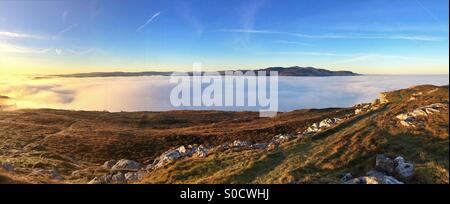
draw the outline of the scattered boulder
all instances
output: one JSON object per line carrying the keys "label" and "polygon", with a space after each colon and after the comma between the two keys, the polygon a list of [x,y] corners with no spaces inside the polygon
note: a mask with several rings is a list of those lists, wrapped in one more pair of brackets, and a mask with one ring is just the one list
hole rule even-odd
{"label": "scattered boulder", "polygon": [[182,157],[181,153],[177,150],[168,150],[155,159],[154,162],[146,167],[146,170],[153,170],[157,168],[159,168],[167,164],[172,162],[181,157]]}
{"label": "scattered boulder", "polygon": [[208,152],[209,149],[204,146],[205,145],[201,145],[197,148],[196,149],[195,153],[196,157],[203,158],[207,156]]}
{"label": "scattered boulder", "polygon": [[344,181],[344,184],[402,184],[404,183],[391,176],[385,175],[384,173],[374,170],[372,170],[368,172],[366,176],[364,176],[346,181]]}
{"label": "scattered boulder", "polygon": [[308,135],[308,134],[312,134],[316,133],[320,131],[319,126],[319,124],[317,123],[315,123],[313,124],[307,128],[303,134]]}
{"label": "scattered boulder", "polygon": [[413,176],[414,169],[414,165],[410,163],[405,162],[405,159],[402,157],[400,156],[394,159],[395,167],[395,171],[397,174],[398,175],[404,179],[407,179]]}
{"label": "scattered boulder", "polygon": [[181,146],[176,149],[182,157],[183,156],[184,156],[188,154],[188,151],[185,146]]}
{"label": "scattered boulder", "polygon": [[377,177],[363,176],[365,177],[361,177],[353,179],[352,179],[344,183],[345,184],[405,184],[390,176]]}
{"label": "scattered boulder", "polygon": [[220,145],[219,145],[214,149],[217,151],[222,152],[227,150],[231,148],[232,144],[231,146],[227,141],[226,143],[224,143]]}
{"label": "scattered boulder", "polygon": [[239,148],[250,147],[251,145],[251,143],[246,141],[235,140],[231,145],[231,147]]}
{"label": "scattered boulder", "polygon": [[300,133],[302,137],[303,136],[310,136],[323,130],[331,127],[342,121],[342,119],[336,118],[328,118],[316,123],[314,123],[310,126],[304,131]]}
{"label": "scattered boulder", "polygon": [[101,177],[96,177],[89,182],[87,183],[90,184],[107,184],[111,183],[112,179],[112,175],[110,174],[106,174],[108,175],[99,176]]}
{"label": "scattered boulder", "polygon": [[294,138],[295,136],[292,134],[281,134],[274,136],[275,137],[271,140],[278,143],[283,143],[288,141]]}
{"label": "scattered boulder", "polygon": [[350,173],[345,173],[341,175],[341,179],[340,179],[343,183],[348,181],[352,179],[353,177],[354,176]]}
{"label": "scattered boulder", "polygon": [[439,103],[435,103],[430,105],[424,106],[413,110],[412,112],[404,113],[397,115],[396,117],[400,122],[401,125],[407,127],[416,127],[417,123],[414,121],[417,121],[417,118],[422,117],[426,117],[433,114],[438,113],[440,113],[442,109],[448,109],[448,104]]}
{"label": "scattered boulder", "polygon": [[363,110],[359,109],[355,109],[355,115],[358,115],[363,113]]}
{"label": "scattered boulder", "polygon": [[126,183],[126,180],[124,174],[121,172],[117,172],[116,174],[112,175],[111,179],[111,183],[116,184],[121,184]]}
{"label": "scattered boulder", "polygon": [[153,163],[148,165],[145,169],[149,171],[159,168],[167,164],[179,159],[183,157],[190,157],[195,155],[197,157],[206,157],[208,153],[209,149],[207,148],[203,145],[198,146],[196,145],[188,145],[187,147],[183,146],[177,147],[179,148],[169,150],[160,155],[160,156],[153,161]]}
{"label": "scattered boulder", "polygon": [[137,172],[129,172],[125,173],[125,174],[121,172],[105,174],[106,175],[96,177],[89,182],[88,184],[124,184],[136,182],[140,180],[146,175],[146,171],[145,170],[141,170]]}
{"label": "scattered boulder", "polygon": [[170,150],[168,151],[167,151],[160,156],[160,161],[167,163],[169,163],[183,156],[182,155],[178,150]]}
{"label": "scattered boulder", "polygon": [[136,182],[140,180],[146,175],[146,171],[140,170],[142,171],[134,172],[129,172],[124,175],[127,182],[128,183]]}
{"label": "scattered boulder", "polygon": [[404,158],[400,156],[396,157],[394,160],[382,154],[377,154],[376,159],[375,170],[372,170],[366,173],[366,175],[358,178],[348,180],[348,175],[344,174],[341,178],[341,182],[348,184],[404,184],[394,177],[388,175],[399,175],[402,179],[406,179],[410,178],[413,174],[414,169],[414,165],[406,162]]}
{"label": "scattered boulder", "polygon": [[267,149],[268,145],[267,143],[255,143],[257,144],[253,144],[252,147],[252,148],[257,149]]}
{"label": "scattered boulder", "polygon": [[332,126],[341,121],[341,119],[335,118],[330,118],[332,119],[328,119],[322,120],[319,124],[319,128],[323,129],[324,128],[328,128]]}
{"label": "scattered boulder", "polygon": [[136,172],[128,172],[124,175],[126,180],[129,181],[135,181],[139,180]]}
{"label": "scattered boulder", "polygon": [[393,173],[394,171],[394,162],[391,158],[387,157],[386,156],[382,154],[378,154],[376,157],[376,161],[375,168],[378,170],[388,173]]}
{"label": "scattered boulder", "polygon": [[122,159],[118,161],[117,162],[113,167],[112,165],[111,170],[118,171],[135,171],[139,169],[141,164],[135,161],[124,159]]}
{"label": "scattered boulder", "polygon": [[103,165],[102,167],[106,169],[110,169],[118,162],[115,160],[108,160],[110,161],[106,161]]}

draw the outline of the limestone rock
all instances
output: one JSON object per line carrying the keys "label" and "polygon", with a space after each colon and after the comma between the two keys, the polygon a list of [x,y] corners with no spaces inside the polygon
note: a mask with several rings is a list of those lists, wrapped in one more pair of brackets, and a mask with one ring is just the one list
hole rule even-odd
{"label": "limestone rock", "polygon": [[196,150],[195,152],[197,157],[198,157],[202,158],[207,156],[208,152],[208,147],[207,149],[204,145],[200,145]]}
{"label": "limestone rock", "polygon": [[171,162],[181,157],[183,155],[177,150],[170,150],[168,151],[167,151],[160,156],[160,160],[167,163]]}
{"label": "limestone rock", "polygon": [[140,171],[136,172],[128,172],[124,175],[127,182],[128,183],[136,182],[142,179],[146,174],[146,172],[144,171]]}
{"label": "limestone rock", "polygon": [[401,177],[405,179],[407,179],[413,176],[414,169],[414,165],[411,163],[407,163],[403,157],[399,156],[394,160],[395,164],[395,172]]}
{"label": "limestone rock", "polygon": [[343,183],[346,184],[404,184],[393,177],[384,175],[384,176],[381,177],[365,176],[349,180],[349,181]]}
{"label": "limestone rock", "polygon": [[233,147],[242,148],[246,147],[250,147],[251,145],[249,142],[245,141],[235,140],[232,144],[231,146]]}
{"label": "limestone rock", "polygon": [[110,161],[106,161],[103,165],[102,167],[106,169],[110,169],[118,162],[115,160],[108,160]]}
{"label": "limestone rock", "polygon": [[382,154],[378,154],[376,157],[376,162],[375,167],[376,169],[387,173],[390,173],[394,172],[394,162],[391,158],[387,157],[386,156]]}
{"label": "limestone rock", "polygon": [[271,140],[274,141],[278,143],[283,143],[288,141],[294,138],[294,135],[290,134],[280,134],[275,136],[273,136],[275,137]]}
{"label": "limestone rock", "polygon": [[436,104],[433,104],[414,109],[413,111],[407,113],[403,113],[396,116],[396,117],[400,122],[401,125],[407,127],[416,127],[417,125],[415,121],[417,121],[417,118],[424,117],[428,117],[428,116],[436,113],[440,113],[442,109],[448,109],[448,104],[438,103],[434,103]]}
{"label": "limestone rock", "polygon": [[112,175],[110,174],[106,174],[108,175],[99,176],[101,177],[96,177],[89,182],[88,184],[107,184],[111,183],[112,179]]}
{"label": "limestone rock", "polygon": [[320,131],[319,126],[319,124],[318,123],[314,123],[306,129],[303,133],[303,135],[309,135],[314,134]]}
{"label": "limestone rock", "polygon": [[255,143],[257,144],[253,144],[252,147],[252,148],[257,149],[265,149],[269,146],[268,145],[267,143]]}
{"label": "limestone rock", "polygon": [[140,163],[139,163],[135,161],[124,159],[120,159],[114,166],[113,165],[111,169],[117,171],[123,171],[121,170],[131,171],[138,170],[140,167]]}
{"label": "limestone rock", "polygon": [[176,149],[179,153],[181,156],[186,156],[188,153],[188,148],[187,150],[185,146],[181,146]]}
{"label": "limestone rock", "polygon": [[118,184],[122,184],[126,182],[126,180],[124,174],[121,172],[117,172],[116,174],[112,175],[111,179],[111,183]]}
{"label": "limestone rock", "polygon": [[352,179],[353,177],[354,176],[350,173],[346,173],[342,174],[340,181],[341,179],[341,182],[346,182]]}

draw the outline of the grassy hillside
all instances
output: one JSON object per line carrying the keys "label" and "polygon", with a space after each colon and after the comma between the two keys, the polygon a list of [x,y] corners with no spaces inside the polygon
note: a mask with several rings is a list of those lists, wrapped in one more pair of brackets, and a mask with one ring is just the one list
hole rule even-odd
{"label": "grassy hillside", "polygon": [[[157,170],[149,174],[143,183],[339,183],[339,177],[342,173],[349,172],[356,176],[363,175],[374,166],[376,154],[380,153],[393,157],[400,155],[412,161],[417,166],[413,178],[404,182],[411,183],[449,183],[449,172],[448,111],[448,87],[421,86],[389,93],[386,98],[391,102],[378,109],[352,118],[334,128],[322,132],[311,138],[303,139],[298,139],[284,145],[274,152],[256,151],[233,152],[229,151],[211,155],[205,159],[190,159],[178,161],[174,164]],[[413,129],[404,127],[395,119],[395,115],[432,103],[447,103],[447,109],[437,114],[421,119],[422,126]],[[410,100],[413,94],[421,92],[423,93],[414,100]]]}
{"label": "grassy hillside", "polygon": [[[319,121],[331,115],[338,116],[346,114],[354,110],[346,109],[302,110],[279,114],[276,118],[260,118],[257,112],[188,111],[150,112],[125,112],[119,113],[74,111],[41,109],[43,110],[23,110],[0,112],[0,162],[8,162],[18,169],[15,173],[27,175],[35,169],[57,169],[59,173],[65,177],[67,182],[86,182],[97,173],[103,171],[96,168],[108,160],[125,158],[135,160],[144,164],[148,164],[159,155],[168,149],[176,146],[192,144],[194,143],[216,145],[238,139],[256,142],[267,142],[278,132],[294,132],[312,122]],[[78,170],[86,171],[84,180],[78,180],[78,177],[72,179],[72,173]]]}
{"label": "grassy hillside", "polygon": [[[282,144],[277,148],[269,150],[232,150],[211,152],[204,158],[190,157],[179,159],[170,164],[149,172],[137,183],[340,183],[341,173],[351,172],[355,176],[362,176],[374,167],[375,156],[381,153],[391,157],[402,156],[415,165],[414,176],[403,182],[410,183],[449,183],[449,146],[448,87],[420,86],[384,94],[387,103],[360,104],[354,107],[341,109],[301,110],[278,114],[275,118],[259,118],[258,113],[250,112],[190,111],[116,113],[57,110],[32,110],[0,111],[0,163],[8,163],[14,167],[14,171],[7,172],[0,169],[0,183],[86,183],[95,177],[107,174],[109,171],[101,167],[104,162],[113,159],[131,159],[139,162],[144,166],[149,164],[162,153],[174,147],[192,144],[206,144],[215,146],[236,140],[247,141],[255,143],[268,143],[276,134],[297,134],[313,124],[328,118],[341,118],[342,122],[310,137],[301,137]],[[400,114],[404,114],[434,104],[445,104],[427,116],[417,116],[412,122],[413,126],[407,126],[396,117]],[[364,111],[360,114],[354,113],[366,106],[370,106],[371,111]]]}

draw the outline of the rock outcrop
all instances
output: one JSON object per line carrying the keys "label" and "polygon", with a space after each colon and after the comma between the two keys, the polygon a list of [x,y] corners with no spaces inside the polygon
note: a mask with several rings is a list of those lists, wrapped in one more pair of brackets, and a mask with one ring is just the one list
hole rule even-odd
{"label": "rock outcrop", "polygon": [[111,168],[111,170],[116,171],[135,171],[139,169],[141,165],[137,162],[132,160],[122,159],[116,162]]}
{"label": "rock outcrop", "polygon": [[123,173],[122,171],[109,173],[104,175],[93,178],[88,184],[128,184],[136,182],[143,178],[145,176],[147,172],[143,170],[140,170],[136,172],[129,172]]}
{"label": "rock outcrop", "polygon": [[407,163],[403,157],[400,156],[394,159],[395,167],[395,171],[400,177],[404,179],[408,179],[413,176],[414,166],[412,163]]}
{"label": "rock outcrop", "polygon": [[106,161],[103,165],[103,168],[107,169],[111,169],[117,162],[117,160],[108,160],[110,161]]}
{"label": "rock outcrop", "polygon": [[445,109],[448,109],[448,104],[440,103],[436,103],[434,104],[433,104],[414,109],[412,112],[404,113],[397,115],[396,117],[400,122],[401,125],[407,127],[413,127],[411,128],[417,127],[418,123],[417,119],[421,117],[426,117],[433,114],[438,113]]}
{"label": "rock outcrop", "polygon": [[300,136],[307,136],[305,137],[311,136],[317,133],[326,129],[334,126],[338,124],[344,120],[337,118],[328,118],[316,123],[314,123],[307,128],[306,129],[306,130],[299,132]]}
{"label": "rock outcrop", "polygon": [[351,179],[351,174],[349,173],[344,174],[341,178],[341,182],[345,184],[402,184],[404,183],[393,176],[394,175],[401,178],[401,180],[407,181],[409,178],[413,176],[414,166],[412,163],[407,163],[403,157],[399,156],[394,159],[394,160],[382,154],[376,155],[375,169],[368,172],[363,176],[357,178]]}
{"label": "rock outcrop", "polygon": [[395,166],[394,162],[391,158],[387,157],[386,156],[382,154],[378,154],[376,157],[376,161],[375,168],[376,169],[380,171],[384,171],[384,172],[392,174],[394,171]]}
{"label": "rock outcrop", "polygon": [[404,183],[391,176],[388,176],[382,173],[378,172],[369,172],[367,176],[364,176],[352,179],[345,182],[343,183],[346,184],[404,184]]}

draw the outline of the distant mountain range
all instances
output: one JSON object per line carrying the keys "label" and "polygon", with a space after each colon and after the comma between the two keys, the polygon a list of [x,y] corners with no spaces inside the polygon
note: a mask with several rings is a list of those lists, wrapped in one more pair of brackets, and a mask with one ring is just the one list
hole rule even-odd
{"label": "distant mountain range", "polygon": [[[295,76],[299,77],[306,76],[315,76],[319,77],[332,76],[354,76],[361,75],[350,71],[332,71],[324,69],[320,69],[311,67],[302,67],[294,66],[292,67],[271,67],[262,69],[254,70],[229,70],[232,71],[240,71],[244,72],[249,71],[266,71],[267,75],[271,71],[278,71],[278,76]],[[71,77],[76,78],[99,77],[124,77],[147,76],[170,76],[174,72],[165,72],[149,71],[144,72],[103,72],[81,73],[70,74],[56,75],[52,75],[52,77]],[[224,75],[226,71],[217,71],[222,75]],[[193,72],[188,72],[189,76],[193,74]]]}

